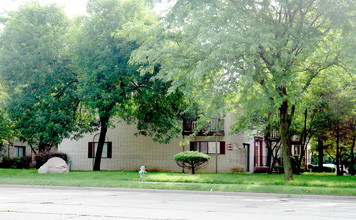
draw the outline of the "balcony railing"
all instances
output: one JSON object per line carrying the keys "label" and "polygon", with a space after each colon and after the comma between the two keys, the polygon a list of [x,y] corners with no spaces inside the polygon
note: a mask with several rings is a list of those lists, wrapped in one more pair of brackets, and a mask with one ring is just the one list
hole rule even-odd
{"label": "balcony railing", "polygon": [[[197,132],[197,135],[200,136],[212,136],[214,135],[223,136],[225,135],[224,128],[224,119],[213,119],[210,123],[206,124],[202,129]],[[184,121],[183,124],[183,135],[189,135],[195,132],[196,132],[196,126],[195,122],[191,121]]]}

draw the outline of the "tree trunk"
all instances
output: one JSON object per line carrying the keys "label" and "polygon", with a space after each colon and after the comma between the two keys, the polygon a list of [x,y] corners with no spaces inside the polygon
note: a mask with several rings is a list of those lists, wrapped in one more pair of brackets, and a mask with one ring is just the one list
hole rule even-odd
{"label": "tree trunk", "polygon": [[339,147],[340,141],[340,123],[338,119],[337,126],[337,132],[336,149],[336,157],[337,173],[338,177],[339,175],[343,175],[341,170],[340,169],[340,145]]}
{"label": "tree trunk", "polygon": [[282,152],[284,169],[285,177],[284,179],[288,181],[293,179],[293,173],[291,159],[291,152],[290,137],[290,133],[289,129],[291,121],[290,120],[288,113],[288,100],[284,100],[280,109],[280,130],[281,134]]}
{"label": "tree trunk", "polygon": [[45,146],[43,145],[39,145],[38,148],[39,149],[38,152],[41,153],[45,153]]}
{"label": "tree trunk", "polygon": [[[272,157],[272,163],[271,168],[272,166],[272,173],[273,171],[273,167],[278,163],[280,165],[281,165],[278,155],[279,149],[281,146],[279,145],[277,149],[274,147],[272,149],[273,156]],[[276,143],[275,147],[277,145]]]}
{"label": "tree trunk", "polygon": [[268,174],[272,174],[273,172],[274,161],[273,160],[273,153],[271,145],[271,143],[272,142],[268,141],[270,146],[268,148],[267,146],[268,153],[268,157],[267,161],[269,169],[268,172]]}
{"label": "tree trunk", "polygon": [[351,133],[353,134],[352,139],[352,143],[350,151],[351,156],[350,160],[349,173],[351,175],[355,175],[355,155],[354,151],[356,139],[356,134],[355,129],[356,121],[354,117],[351,121],[350,127],[351,129]]}
{"label": "tree trunk", "polygon": [[195,165],[196,164],[192,163],[191,166],[192,167],[191,172],[193,174],[195,174]]}
{"label": "tree trunk", "polygon": [[[95,160],[94,164],[93,171],[100,171],[101,160],[102,156],[103,147],[105,142],[105,138],[107,133],[108,127],[109,117],[105,116],[107,117],[100,117],[100,124],[101,128],[100,130],[99,141],[98,146],[96,150]],[[96,147],[94,146],[93,146],[94,148]]]}
{"label": "tree trunk", "polygon": [[266,129],[265,140],[266,146],[268,153],[267,153],[268,155],[267,160],[268,170],[268,174],[272,174],[273,169],[273,165],[272,162],[271,164],[273,155],[272,148],[272,144],[270,138],[271,134],[270,133],[270,126],[268,125]]}
{"label": "tree trunk", "polygon": [[[296,170],[298,174],[302,174],[300,172],[301,165],[302,167],[302,162],[305,156],[306,149],[308,144],[307,141],[308,137],[307,136],[307,126],[308,110],[306,109],[304,113],[304,126],[303,131],[301,137],[301,141],[300,152],[299,159],[297,161],[297,168]],[[305,165],[306,166],[307,166],[306,162]]]}
{"label": "tree trunk", "polygon": [[30,147],[32,152],[36,155],[37,153],[32,145],[33,144],[29,144]]}
{"label": "tree trunk", "polygon": [[354,150],[356,138],[356,135],[354,135],[353,138],[353,142],[351,148],[351,158],[349,170],[349,174],[351,175],[355,175],[355,167],[354,169],[355,163],[355,157]]}
{"label": "tree trunk", "polygon": [[323,143],[323,139],[319,137],[318,140],[318,153],[319,151],[318,160],[318,166],[319,172],[322,172],[323,170],[323,161],[324,155],[323,150],[324,148]]}
{"label": "tree trunk", "polygon": [[294,164],[294,169],[295,167],[294,173],[299,175],[300,174],[301,174],[300,170],[301,166],[301,160],[299,158],[295,157]]}

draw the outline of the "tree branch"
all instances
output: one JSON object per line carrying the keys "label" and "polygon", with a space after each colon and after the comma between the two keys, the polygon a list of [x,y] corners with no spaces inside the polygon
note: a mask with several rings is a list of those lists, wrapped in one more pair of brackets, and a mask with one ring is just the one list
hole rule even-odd
{"label": "tree branch", "polygon": [[264,52],[263,51],[264,49],[262,45],[259,45],[259,47],[261,50],[259,53],[259,54],[261,58],[265,63],[266,64],[271,67],[272,66],[274,65],[273,61],[272,63],[267,60],[264,56]]}

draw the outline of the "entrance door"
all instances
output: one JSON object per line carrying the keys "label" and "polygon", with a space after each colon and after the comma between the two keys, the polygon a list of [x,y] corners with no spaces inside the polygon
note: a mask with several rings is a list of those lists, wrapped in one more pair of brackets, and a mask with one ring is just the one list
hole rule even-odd
{"label": "entrance door", "polygon": [[254,163],[256,167],[263,166],[264,166],[264,162],[263,145],[263,138],[261,137],[255,137],[254,144]]}
{"label": "entrance door", "polygon": [[245,144],[244,142],[243,146],[246,151],[246,163],[245,172],[250,172],[250,144]]}

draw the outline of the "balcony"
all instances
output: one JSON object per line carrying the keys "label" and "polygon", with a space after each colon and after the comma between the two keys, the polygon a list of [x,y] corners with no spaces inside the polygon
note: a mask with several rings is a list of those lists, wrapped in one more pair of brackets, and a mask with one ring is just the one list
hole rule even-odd
{"label": "balcony", "polygon": [[[219,136],[223,136],[225,135],[224,128],[224,119],[213,119],[210,123],[206,124],[201,130],[197,132],[197,136],[212,136],[216,135]],[[195,122],[191,121],[184,121],[183,124],[183,130],[182,134],[185,135],[189,135],[194,133],[195,131],[196,133],[196,127]]]}

